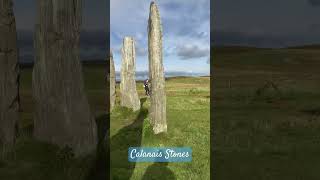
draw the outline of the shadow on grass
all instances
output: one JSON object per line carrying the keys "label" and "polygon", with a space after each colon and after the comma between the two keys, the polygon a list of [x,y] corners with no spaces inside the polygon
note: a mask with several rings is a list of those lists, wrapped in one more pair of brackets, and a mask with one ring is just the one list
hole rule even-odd
{"label": "shadow on grass", "polygon": [[163,180],[161,179],[170,180],[176,180],[176,178],[174,174],[167,166],[168,166],[168,162],[155,162],[155,163],[148,167],[142,179],[143,180]]}
{"label": "shadow on grass", "polygon": [[[73,158],[72,151],[68,148],[61,148],[50,144],[39,142],[33,139],[29,131],[32,131],[32,126],[28,127],[27,131],[19,135],[19,141],[16,148],[12,150],[12,156],[6,156],[7,158],[0,161],[0,172],[9,172],[2,176],[6,179],[22,179],[24,176],[24,172],[27,171],[31,178],[25,178],[34,180],[43,179],[73,179],[102,180],[110,179],[110,142],[115,152],[112,158],[112,166],[115,170],[120,169],[120,171],[114,171],[115,176],[111,179],[130,179],[135,167],[135,163],[129,163],[127,157],[128,147],[135,146],[140,146],[142,135],[142,127],[144,119],[147,118],[148,110],[143,108],[143,104],[147,99],[141,99],[141,109],[137,117],[132,124],[129,125],[120,130],[110,141],[109,135],[110,125],[109,127],[110,118],[109,114],[104,114],[96,118],[98,140],[96,152],[87,156],[80,158]],[[13,168],[16,168],[17,172],[15,173],[10,173],[9,169]],[[10,161],[11,167],[6,163]],[[24,164],[28,164],[28,166],[24,166]]]}
{"label": "shadow on grass", "polygon": [[318,120],[318,119],[320,116],[320,108],[316,107],[318,108],[305,109],[301,110],[301,112],[306,114],[310,116],[309,122],[310,121],[314,121]]}
{"label": "shadow on grass", "polygon": [[312,108],[308,109],[305,109],[301,110],[301,112],[312,115],[319,116],[320,114],[320,108]]}
{"label": "shadow on grass", "polygon": [[128,147],[139,147],[141,144],[143,123],[148,114],[148,110],[142,106],[146,102],[146,98],[140,98],[141,104],[140,111],[133,123],[119,130],[118,133],[111,138],[111,144],[112,149],[111,156],[111,179],[117,180],[118,179],[130,179],[133,173],[135,166],[135,162],[128,162]]}
{"label": "shadow on grass", "polygon": [[[38,141],[32,138],[32,130],[33,126],[29,125],[25,127],[26,129],[21,130],[16,143],[14,147],[11,148],[9,152],[4,155],[0,155],[0,179],[10,179],[14,180],[18,179],[33,180],[40,180],[44,179],[53,180],[59,179],[72,180],[78,180],[82,179],[93,180],[107,180],[110,176],[110,161],[108,141],[109,139],[109,114],[104,114],[96,118],[98,141],[96,151],[78,158],[74,157],[72,148],[67,146],[62,148],[52,144]],[[25,175],[27,171],[28,176]]]}
{"label": "shadow on grass", "polygon": [[[163,180],[161,179],[170,180],[175,180],[176,178],[173,172],[168,167],[169,162],[154,162],[154,164],[150,165],[146,170],[143,177],[142,176],[142,180]],[[158,157],[157,156],[156,161],[160,161],[164,158],[162,157]],[[163,150],[158,151],[160,152],[164,155],[165,155],[165,151]]]}
{"label": "shadow on grass", "polygon": [[109,148],[110,150],[109,142],[106,142],[109,140],[110,120],[110,115],[108,114],[104,114],[96,118],[97,131],[98,137],[98,142],[97,146],[96,153],[95,161],[86,179],[89,180],[95,179],[96,180],[105,180],[109,179],[110,171],[110,161]]}

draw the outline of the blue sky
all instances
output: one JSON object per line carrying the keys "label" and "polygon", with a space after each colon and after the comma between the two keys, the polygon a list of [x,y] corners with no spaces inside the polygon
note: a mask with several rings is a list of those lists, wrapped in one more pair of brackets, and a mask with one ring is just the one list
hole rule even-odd
{"label": "blue sky", "polygon": [[[208,62],[210,51],[210,0],[156,0],[159,8],[163,30],[163,58],[165,71],[178,71],[209,74],[210,68]],[[147,48],[148,44],[147,33],[147,25],[149,14],[149,8],[151,0],[111,0],[110,3],[110,46],[113,52],[115,61],[116,71],[119,71],[121,66],[121,55],[120,50],[122,46],[122,40],[124,36],[131,36],[135,38],[136,44],[136,67],[137,71],[148,71],[148,55]]]}

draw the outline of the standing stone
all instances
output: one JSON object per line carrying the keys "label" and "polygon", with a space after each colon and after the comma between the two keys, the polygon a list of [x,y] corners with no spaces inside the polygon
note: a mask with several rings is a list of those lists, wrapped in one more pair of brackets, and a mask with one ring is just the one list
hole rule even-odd
{"label": "standing stone", "polygon": [[163,65],[162,44],[162,30],[159,11],[157,5],[153,2],[151,2],[148,26],[148,41],[149,63],[149,78],[151,82],[151,102],[150,111],[151,123],[153,126],[153,130],[155,134],[161,133],[163,132],[167,132],[166,113],[166,101],[165,84],[164,69]]}
{"label": "standing stone", "polygon": [[35,32],[35,63],[33,73],[33,93],[35,101],[34,134],[37,139],[56,144],[62,147],[68,146],[72,148],[77,155],[89,152],[96,147],[97,140],[96,127],[94,118],[90,111],[88,101],[84,89],[81,64],[79,58],[79,40],[81,20],[81,0],[65,1],[67,0],[37,0],[38,16]]}
{"label": "standing stone", "polygon": [[114,63],[113,56],[112,52],[110,52],[110,59],[109,57],[110,61],[110,111],[112,111],[115,105],[116,95],[116,82],[115,67]]}
{"label": "standing stone", "polygon": [[120,88],[121,96],[121,106],[131,108],[135,111],[139,110],[140,108],[140,102],[136,88],[135,73],[135,46],[134,39],[131,37],[125,37],[123,41],[122,53],[122,57],[121,78]]}
{"label": "standing stone", "polygon": [[11,145],[14,143],[15,131],[15,126],[18,120],[19,99],[19,95],[18,91],[19,85],[18,81],[19,79],[18,53],[17,46],[17,39],[15,18],[13,12],[13,4],[11,0],[0,0],[0,145]]}

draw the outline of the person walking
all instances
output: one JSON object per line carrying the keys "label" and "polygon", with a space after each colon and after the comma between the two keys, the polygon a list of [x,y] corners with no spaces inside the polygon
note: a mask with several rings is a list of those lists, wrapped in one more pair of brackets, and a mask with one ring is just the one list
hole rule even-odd
{"label": "person walking", "polygon": [[146,79],[144,82],[145,95],[146,94],[148,96],[150,96],[150,92],[149,83],[149,79]]}

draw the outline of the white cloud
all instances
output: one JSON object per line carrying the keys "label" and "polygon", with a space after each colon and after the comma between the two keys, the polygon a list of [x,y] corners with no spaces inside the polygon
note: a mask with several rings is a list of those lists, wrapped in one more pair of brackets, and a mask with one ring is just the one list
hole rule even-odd
{"label": "white cloud", "polygon": [[[156,1],[159,8],[163,30],[163,44],[164,62],[169,62],[187,59],[192,59],[187,57],[192,57],[201,56],[205,54],[210,45],[210,0],[160,0]],[[134,37],[136,41],[136,50],[139,62],[142,59],[147,59],[148,40],[147,37],[147,26],[149,14],[149,8],[151,0],[111,0],[111,40],[111,48],[121,47],[123,36],[129,35]],[[196,47],[194,54],[181,51],[183,46],[189,46]],[[170,64],[170,66],[175,66],[175,64]],[[169,67],[173,69],[176,67]]]}
{"label": "white cloud", "polygon": [[182,46],[177,49],[177,55],[183,59],[183,60],[196,59],[209,56],[210,52],[209,48],[198,47],[197,45],[184,45],[186,46]]}

